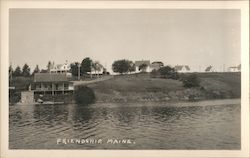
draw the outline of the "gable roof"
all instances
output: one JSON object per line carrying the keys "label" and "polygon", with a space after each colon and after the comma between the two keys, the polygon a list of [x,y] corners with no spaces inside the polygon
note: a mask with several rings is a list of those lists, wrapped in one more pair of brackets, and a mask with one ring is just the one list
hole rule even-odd
{"label": "gable roof", "polygon": [[207,73],[207,71],[211,71],[213,67],[212,66],[208,66],[205,70]]}
{"label": "gable roof", "polygon": [[68,81],[68,79],[66,75],[67,74],[52,73],[35,73],[34,76],[34,82],[59,82]]}
{"label": "gable roof", "polygon": [[178,65],[174,67],[176,71],[178,71],[182,70],[183,66],[182,65]]}
{"label": "gable roof", "polygon": [[148,60],[143,60],[141,61],[135,61],[135,66],[137,66],[137,67],[143,64],[145,64],[149,66],[150,65],[150,61]]}
{"label": "gable roof", "polygon": [[174,67],[176,71],[180,71],[184,69],[184,68],[188,71],[190,71],[190,67],[187,65],[177,65]]}

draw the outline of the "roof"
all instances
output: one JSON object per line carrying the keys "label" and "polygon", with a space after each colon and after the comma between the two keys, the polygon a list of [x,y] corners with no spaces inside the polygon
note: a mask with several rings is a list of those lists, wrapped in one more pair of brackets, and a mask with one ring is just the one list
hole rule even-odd
{"label": "roof", "polygon": [[207,73],[207,71],[211,71],[212,70],[212,66],[208,66],[205,70]]}
{"label": "roof", "polygon": [[68,81],[68,79],[66,75],[67,74],[52,73],[35,73],[34,76],[34,82],[59,82]]}
{"label": "roof", "polygon": [[150,61],[148,60],[142,60],[140,61],[135,61],[135,66],[137,66],[137,67],[143,64],[145,64],[149,66],[150,65]]}
{"label": "roof", "polygon": [[163,63],[159,61],[154,61],[156,62],[152,62],[151,65],[153,65],[164,66],[164,64]]}
{"label": "roof", "polygon": [[176,71],[180,71],[183,70],[184,67],[188,72],[190,69],[191,68],[187,65],[177,65],[174,67]]}
{"label": "roof", "polygon": [[241,64],[237,66],[234,66],[228,68],[236,69],[240,70],[241,68]]}

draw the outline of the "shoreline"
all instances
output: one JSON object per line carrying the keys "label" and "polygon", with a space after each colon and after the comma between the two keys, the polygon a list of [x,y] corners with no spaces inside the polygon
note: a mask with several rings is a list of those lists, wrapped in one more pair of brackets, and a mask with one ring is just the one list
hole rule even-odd
{"label": "shoreline", "polygon": [[[198,106],[202,107],[207,106],[213,106],[228,105],[232,105],[241,104],[241,98],[233,98],[229,99],[211,99],[195,101],[151,101],[141,101],[121,102],[103,102],[99,101],[92,104],[90,104],[87,106],[81,106],[84,107],[107,107],[108,104],[108,107],[127,107],[125,106],[134,107],[150,107],[150,106],[154,107],[158,106],[175,107],[185,107]],[[63,105],[67,105],[71,104],[78,105],[74,102],[66,102],[68,103],[58,104],[51,104],[48,106],[59,105],[57,106]],[[21,104],[16,103],[10,103],[9,105],[13,106],[17,106],[21,105]],[[33,105],[44,105],[42,104],[22,104],[23,105],[21,106],[26,105],[28,106]]]}
{"label": "shoreline", "polygon": [[97,102],[89,106],[90,107],[107,107],[104,105],[108,105],[108,107],[120,107],[124,106],[135,107],[154,107],[158,106],[175,107],[185,107],[198,106],[202,107],[207,106],[211,106],[230,105],[234,105],[241,104],[241,98],[235,98],[233,99],[213,99],[209,100],[191,101],[166,101],[168,102],[159,101],[137,102],[126,102],[121,103],[111,102],[110,103],[106,102]]}

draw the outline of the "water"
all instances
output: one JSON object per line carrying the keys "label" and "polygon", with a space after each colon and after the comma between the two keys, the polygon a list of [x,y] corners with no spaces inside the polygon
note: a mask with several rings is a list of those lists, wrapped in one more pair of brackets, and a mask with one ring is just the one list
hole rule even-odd
{"label": "water", "polygon": [[[231,101],[219,101],[214,106],[212,101],[207,102],[185,103],[172,104],[170,103],[140,103],[118,104],[103,104],[99,103],[85,107],[70,104],[66,105],[18,105],[10,106],[9,123],[9,148],[12,149],[170,149],[178,149],[182,150],[187,149],[200,149],[210,150],[214,149],[218,150],[223,149],[240,149],[240,131],[241,127],[240,122],[240,103],[231,105]],[[90,140],[101,141],[101,143],[85,143]],[[119,140],[122,139],[124,143],[116,143],[115,139]],[[76,144],[76,140],[84,142]],[[64,138],[67,142],[63,143]],[[69,143],[72,138],[73,142]]]}

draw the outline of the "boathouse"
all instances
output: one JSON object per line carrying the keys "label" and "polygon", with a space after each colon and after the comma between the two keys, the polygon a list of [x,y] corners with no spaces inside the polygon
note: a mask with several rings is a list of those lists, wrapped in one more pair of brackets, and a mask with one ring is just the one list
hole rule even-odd
{"label": "boathouse", "polygon": [[69,79],[66,74],[62,73],[35,73],[34,76],[34,81],[32,86],[32,90],[33,90],[35,94],[49,94],[53,95],[58,94],[66,94],[73,93],[74,89],[73,82],[70,82]]}

